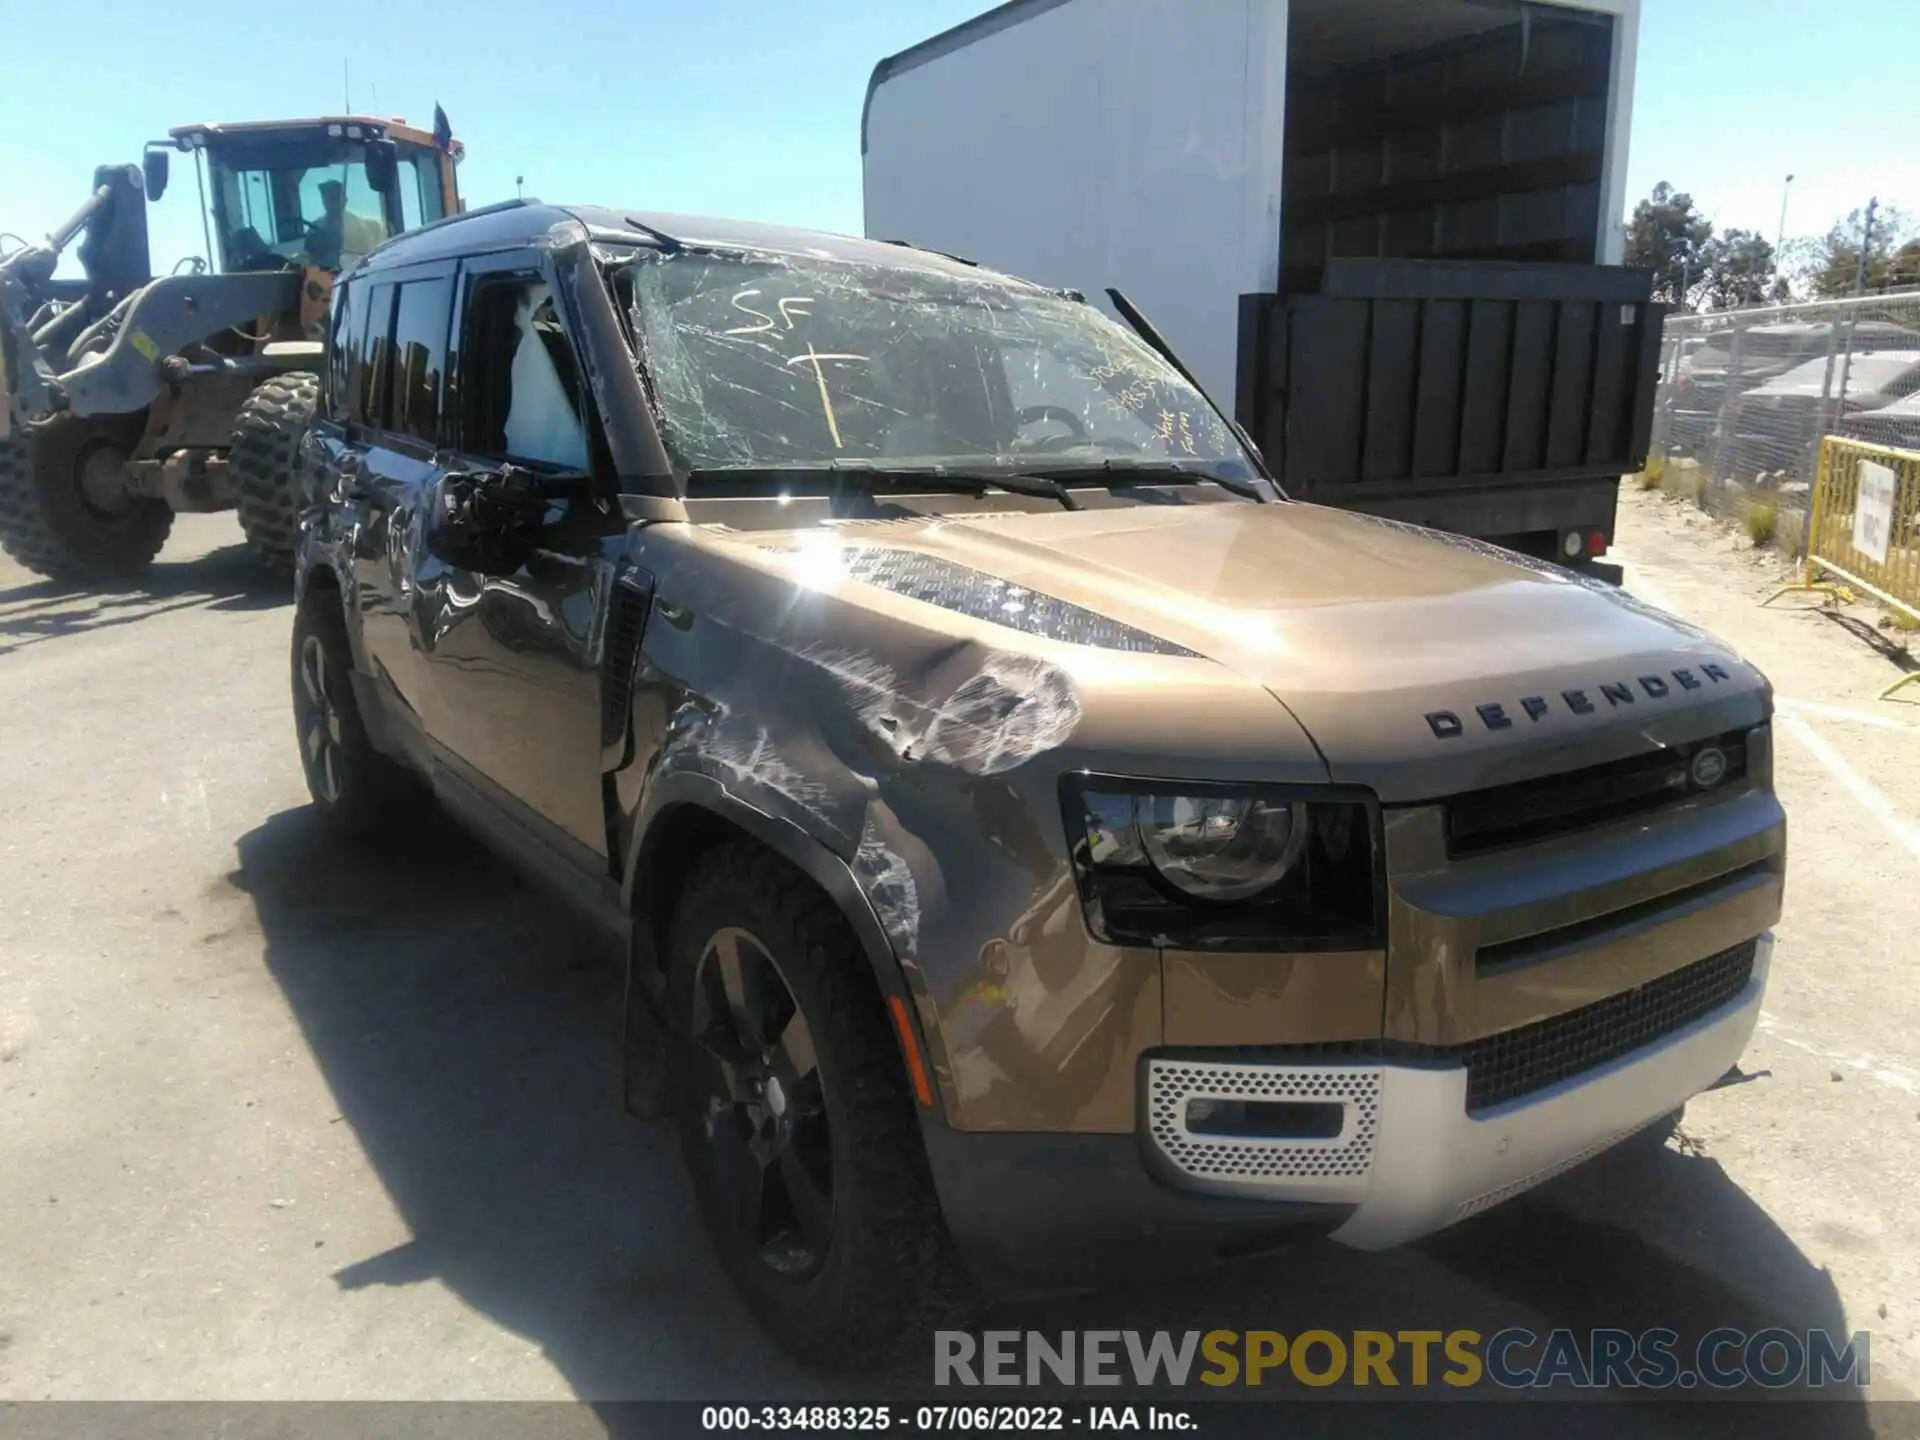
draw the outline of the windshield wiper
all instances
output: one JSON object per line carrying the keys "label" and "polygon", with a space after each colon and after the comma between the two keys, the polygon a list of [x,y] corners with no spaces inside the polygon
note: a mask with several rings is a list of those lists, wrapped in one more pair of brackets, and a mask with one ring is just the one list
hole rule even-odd
{"label": "windshield wiper", "polygon": [[1049,467],[1039,474],[1063,482],[1100,477],[1109,485],[1138,483],[1153,477],[1210,482],[1238,496],[1261,503],[1270,503],[1272,497],[1259,479],[1223,476],[1205,468],[1208,462],[1192,462],[1172,459],[1158,460],[1143,458],[1107,458],[1096,464]]}
{"label": "windshield wiper", "polygon": [[919,486],[928,490],[980,497],[990,489],[1054,500],[1070,511],[1081,508],[1067,487],[1057,479],[1039,475],[991,469],[971,469],[942,466],[892,466],[830,461],[812,464],[704,468],[691,471],[688,479],[773,480],[820,476],[900,487]]}

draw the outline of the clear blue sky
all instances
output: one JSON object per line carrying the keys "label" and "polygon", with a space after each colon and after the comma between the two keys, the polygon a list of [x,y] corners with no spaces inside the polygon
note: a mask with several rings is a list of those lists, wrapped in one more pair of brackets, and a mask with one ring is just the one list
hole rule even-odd
{"label": "clear blue sky", "polygon": [[[543,199],[611,201],[859,231],[862,220],[857,128],[865,82],[875,60],[984,8],[990,0],[485,0],[455,6],[344,0],[316,7],[208,0],[184,8],[140,0],[75,0],[12,22],[0,69],[0,229],[40,235],[78,204],[95,162],[138,159],[140,142],[184,121],[279,117],[338,110],[342,102],[342,59],[350,62],[353,106],[427,123],[437,99],[469,148],[461,185],[473,205],[512,195],[516,173]],[[1920,0],[1646,0],[1629,183],[1636,197],[1664,178],[1689,189],[1718,221],[1774,233],[1784,173],[1797,172],[1788,232],[1816,232],[1877,190],[1884,200],[1920,211]],[[176,182],[153,218],[156,265],[201,248],[190,166],[176,166]]]}
{"label": "clear blue sky", "polygon": [[1688,191],[1716,224],[1758,230],[1771,242],[1778,226],[1784,176],[1792,172],[1787,235],[1818,233],[1874,195],[1913,214],[1920,212],[1920,0],[1644,0],[1629,171],[1629,196],[1641,197],[1663,178]]}

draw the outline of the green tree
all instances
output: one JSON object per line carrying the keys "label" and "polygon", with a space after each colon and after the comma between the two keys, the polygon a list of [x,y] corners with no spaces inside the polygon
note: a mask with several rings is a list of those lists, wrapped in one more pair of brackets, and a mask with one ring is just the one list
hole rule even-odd
{"label": "green tree", "polygon": [[1653,296],[1685,309],[1691,307],[1687,298],[1703,277],[1703,251],[1714,234],[1711,222],[1698,212],[1689,193],[1677,192],[1664,180],[1655,186],[1648,199],[1638,202],[1627,227],[1625,263],[1654,271]]}
{"label": "green tree", "polygon": [[1700,252],[1703,293],[1708,303],[1716,310],[1760,303],[1773,296],[1777,269],[1773,245],[1758,233],[1739,229],[1732,229],[1706,240]]}
{"label": "green tree", "polygon": [[[1912,217],[1894,207],[1882,207],[1876,212],[1868,259],[1866,288],[1871,291],[1902,285],[1920,284],[1920,234]],[[1859,284],[1865,211],[1856,209],[1814,242],[1807,275],[1808,287],[1819,298],[1832,298],[1854,294]]]}

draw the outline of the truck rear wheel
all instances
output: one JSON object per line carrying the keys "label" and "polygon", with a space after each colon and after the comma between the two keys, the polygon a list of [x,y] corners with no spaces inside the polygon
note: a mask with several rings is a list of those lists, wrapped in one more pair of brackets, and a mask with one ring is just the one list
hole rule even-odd
{"label": "truck rear wheel", "polygon": [[126,461],[145,426],[144,413],[131,416],[81,417],[64,414],[0,441],[0,547],[19,564],[50,579],[74,584],[136,577],[152,563],[171,529],[173,514],[165,502],[135,494],[127,484]]}
{"label": "truck rear wheel", "polygon": [[795,869],[749,841],[715,850],[701,862],[681,893],[669,949],[669,1015],[674,1037],[674,1092],[681,1143],[705,1224],[723,1263],[760,1322],[784,1348],[806,1363],[848,1371],[876,1366],[912,1340],[953,1294],[951,1248],[927,1168],[897,1049],[866,960],[829,900]]}
{"label": "truck rear wheel", "polygon": [[252,392],[236,417],[229,460],[240,524],[250,549],[276,574],[291,575],[299,511],[303,502],[298,447],[316,412],[318,389],[317,376],[295,372],[265,381]]}

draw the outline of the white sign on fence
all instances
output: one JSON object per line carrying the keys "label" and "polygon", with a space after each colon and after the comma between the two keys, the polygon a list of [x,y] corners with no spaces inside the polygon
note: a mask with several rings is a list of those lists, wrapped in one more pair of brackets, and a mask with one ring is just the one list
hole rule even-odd
{"label": "white sign on fence", "polygon": [[1852,540],[1853,547],[1882,566],[1886,563],[1895,500],[1896,472],[1890,467],[1863,459],[1859,462],[1858,485]]}

